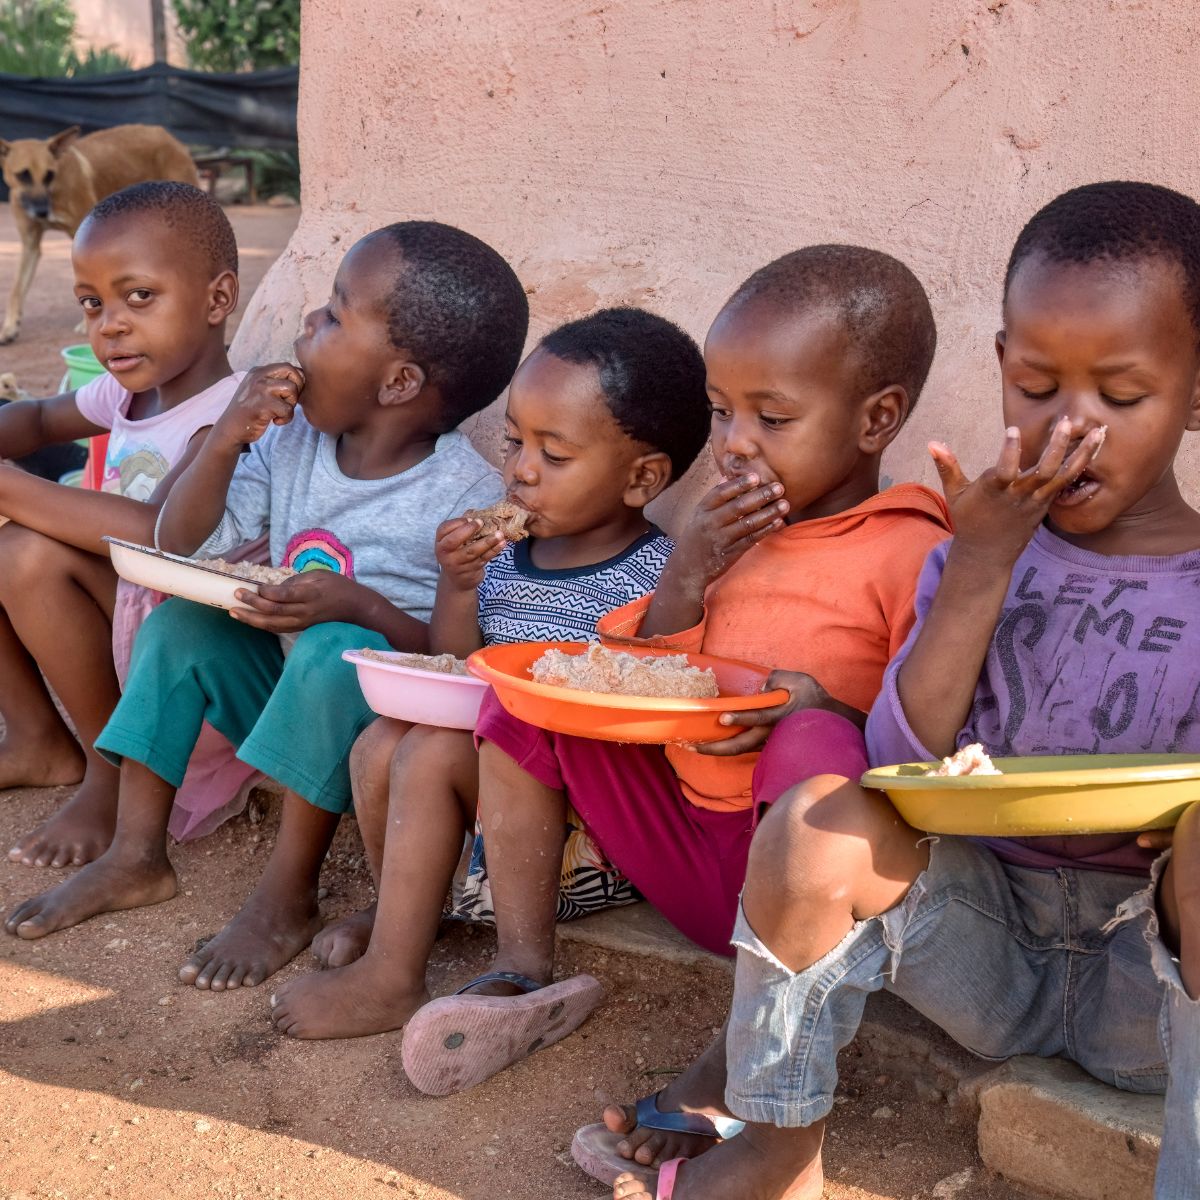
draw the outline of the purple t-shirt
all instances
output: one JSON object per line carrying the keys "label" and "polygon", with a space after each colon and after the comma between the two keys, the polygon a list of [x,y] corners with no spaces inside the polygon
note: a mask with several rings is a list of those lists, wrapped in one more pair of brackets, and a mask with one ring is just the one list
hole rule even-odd
{"label": "purple t-shirt", "polygon": [[[958,748],[978,741],[994,756],[1130,753],[1200,753],[1200,550],[1178,555],[1110,557],[1079,549],[1041,526],[1017,562],[967,721],[957,738]],[[934,759],[910,729],[897,692],[896,677],[923,624],[940,581],[950,542],[931,551],[918,582],[915,628],[886,672],[883,690],[870,713],[866,733],[869,757],[873,766]],[[1146,872],[1155,854],[1138,848],[1133,834],[984,840],[1002,859],[1024,866],[1050,868],[1064,865],[1127,872]]]}

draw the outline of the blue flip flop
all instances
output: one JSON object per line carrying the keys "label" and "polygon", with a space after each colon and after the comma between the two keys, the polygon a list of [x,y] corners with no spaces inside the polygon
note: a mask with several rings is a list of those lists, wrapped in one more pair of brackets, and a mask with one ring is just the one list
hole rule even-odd
{"label": "blue flip flop", "polygon": [[[659,1168],[647,1166],[620,1155],[616,1146],[629,1135],[612,1133],[603,1122],[579,1128],[574,1137],[571,1150],[575,1162],[590,1176],[611,1187],[619,1175],[630,1173],[638,1175],[648,1182],[659,1173]],[[669,1132],[687,1133],[719,1140],[727,1140],[741,1132],[745,1123],[734,1118],[660,1109],[657,1102],[660,1092],[639,1098],[636,1104],[636,1122],[638,1127]]]}

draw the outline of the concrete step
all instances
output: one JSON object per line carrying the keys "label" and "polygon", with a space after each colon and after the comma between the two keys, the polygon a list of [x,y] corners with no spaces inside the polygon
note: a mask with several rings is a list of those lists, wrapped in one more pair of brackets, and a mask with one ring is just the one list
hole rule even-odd
{"label": "concrete step", "polygon": [[[1023,1056],[999,1066],[973,1056],[893,995],[878,992],[869,998],[857,1045],[878,1060],[880,1072],[908,1081],[923,1101],[945,1101],[957,1118],[977,1121],[979,1152],[986,1166],[1020,1185],[1063,1200],[1151,1200],[1162,1126],[1162,1097],[1128,1094],[1102,1084],[1068,1061]],[[612,953],[651,956],[730,972],[733,961],[704,952],[681,935],[647,904],[636,904],[559,926],[559,937],[602,947]]]}

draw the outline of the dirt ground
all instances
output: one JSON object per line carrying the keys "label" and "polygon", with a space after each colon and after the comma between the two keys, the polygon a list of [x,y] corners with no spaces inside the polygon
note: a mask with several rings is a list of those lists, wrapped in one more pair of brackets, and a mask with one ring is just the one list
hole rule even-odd
{"label": "dirt ground", "polygon": [[[504,1195],[583,1200],[605,1194],[574,1167],[567,1150],[575,1128],[597,1117],[604,1102],[652,1091],[705,1044],[724,1011],[729,976],[713,968],[676,966],[570,945],[563,949],[563,971],[590,970],[608,985],[609,1001],[578,1034],[470,1092],[440,1101],[420,1096],[399,1067],[399,1033],[343,1042],[292,1042],[275,1034],[267,1019],[272,983],[246,991],[212,995],[177,983],[174,973],[197,941],[217,931],[248,891],[272,845],[273,819],[255,827],[243,816],[209,838],[174,849],[182,894],[159,907],[108,916],[36,943],[0,935],[0,1193],[9,1199],[120,1197],[125,1200],[274,1197],[310,1200],[336,1195],[476,1200]],[[946,1104],[918,1101],[907,1085],[877,1075],[852,1047],[844,1056],[844,1087],[828,1142],[829,1200],[976,1198],[1015,1200],[1022,1194],[986,1175],[974,1152],[974,1130],[954,1124]],[[327,916],[340,916],[368,900],[369,886],[353,822],[346,823],[325,871]],[[488,931],[453,926],[436,948],[430,984],[440,994],[482,970],[493,939]],[[49,812],[65,792],[31,791],[0,795],[0,849]],[[0,862],[0,908],[6,909],[60,875]],[[304,955],[274,981],[314,967]]]}
{"label": "dirt ground", "polygon": [[[62,233],[48,233],[43,241],[43,255],[29,295],[20,336],[15,343],[0,347],[0,371],[15,371],[20,385],[35,396],[55,394],[64,369],[59,353],[63,347],[87,340],[74,329],[82,316],[73,296],[69,239]],[[299,208],[239,207],[226,209],[238,239],[240,258],[241,304],[228,330],[231,339],[250,296],[286,244],[299,219]],[[19,258],[20,248],[8,203],[0,204],[0,303],[6,303]]]}
{"label": "dirt ground", "polygon": [[[609,1001],[579,1033],[469,1093],[437,1101],[422,1096],[407,1083],[399,1063],[399,1033],[341,1043],[293,1042],[275,1035],[267,1017],[273,981],[258,990],[211,995],[177,983],[176,969],[199,940],[217,931],[245,896],[273,844],[273,819],[253,827],[244,816],[207,839],[174,850],[182,894],[160,907],[104,917],[39,943],[0,938],[0,1200],[277,1198],[319,1200],[332,1196],[477,1200],[501,1196],[586,1200],[606,1193],[576,1169],[567,1150],[575,1128],[595,1119],[607,1099],[628,1099],[657,1088],[710,1038],[725,1010],[730,979],[718,970],[619,957],[575,945],[563,947],[562,971],[591,970],[608,985]],[[828,1200],[1019,1200],[1024,1194],[987,1175],[974,1152],[974,1129],[954,1124],[947,1105],[919,1101],[905,1084],[879,1076],[852,1046],[843,1056],[843,1090],[827,1145]],[[0,349],[0,370],[13,370],[33,394],[52,393],[62,372],[58,349],[77,340],[67,239],[50,235],[18,343]],[[286,243],[299,214],[296,209],[229,209],[242,252],[243,303]],[[347,821],[325,872],[326,916],[337,917],[366,902],[370,889],[353,823]],[[487,931],[456,927],[440,942],[431,965],[431,987],[439,994],[482,970],[493,940]],[[31,791],[0,794],[0,852],[53,809],[66,792]],[[0,858],[0,911],[50,884],[61,874],[17,867]],[[19,251],[6,205],[0,209],[0,295],[6,295]],[[303,955],[277,981],[314,965]]]}

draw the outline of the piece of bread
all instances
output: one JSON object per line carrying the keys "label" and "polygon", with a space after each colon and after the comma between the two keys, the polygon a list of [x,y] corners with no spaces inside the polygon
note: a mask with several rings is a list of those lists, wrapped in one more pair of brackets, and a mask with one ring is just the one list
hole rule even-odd
{"label": "piece of bread", "polygon": [[712,698],[720,694],[713,671],[692,666],[684,654],[643,657],[594,645],[585,654],[569,654],[557,649],[548,649],[531,666],[531,675],[536,683],[598,693],[663,698]]}
{"label": "piece of bread", "polygon": [[529,511],[508,500],[504,500],[484,509],[470,509],[463,513],[464,518],[482,521],[482,526],[471,542],[500,531],[508,542],[517,542],[529,536],[525,528],[530,516]]}

